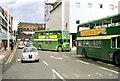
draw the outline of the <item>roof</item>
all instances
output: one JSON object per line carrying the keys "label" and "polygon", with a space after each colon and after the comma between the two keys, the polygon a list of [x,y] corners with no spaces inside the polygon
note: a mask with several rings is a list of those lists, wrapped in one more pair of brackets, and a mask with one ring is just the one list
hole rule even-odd
{"label": "roof", "polygon": [[97,40],[110,39],[115,37],[119,37],[120,35],[108,35],[106,36],[95,36],[83,37],[77,37],[76,41],[77,40]]}
{"label": "roof", "polygon": [[99,19],[88,22],[80,24],[78,27],[86,27],[90,25],[93,26],[95,26],[96,23],[96,26],[100,25],[103,21],[105,25],[106,24],[110,24],[111,23],[111,19],[112,19],[112,23],[120,22],[120,14],[116,14],[116,15],[109,16]]}

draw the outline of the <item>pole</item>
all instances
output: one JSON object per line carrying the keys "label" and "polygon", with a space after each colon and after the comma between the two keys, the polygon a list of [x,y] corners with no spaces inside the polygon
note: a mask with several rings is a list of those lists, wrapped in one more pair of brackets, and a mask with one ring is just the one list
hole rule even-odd
{"label": "pole", "polygon": [[9,31],[9,5],[8,7],[9,3],[8,1],[7,3],[7,11],[8,13],[7,12],[8,16],[7,29],[7,42],[8,40],[7,45],[9,51],[9,49],[10,38]]}

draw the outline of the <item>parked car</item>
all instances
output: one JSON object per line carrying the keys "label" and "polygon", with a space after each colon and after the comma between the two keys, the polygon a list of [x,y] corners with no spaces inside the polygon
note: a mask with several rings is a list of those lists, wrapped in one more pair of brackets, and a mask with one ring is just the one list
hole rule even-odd
{"label": "parked car", "polygon": [[38,52],[36,47],[24,47],[22,53],[22,57],[21,62],[28,61],[35,61],[39,62],[39,57]]}
{"label": "parked car", "polygon": [[30,42],[29,42],[25,45],[28,47],[33,47],[34,45],[34,43]]}
{"label": "parked car", "polygon": [[18,44],[18,48],[22,48],[21,49],[25,47],[25,46],[23,42],[24,41],[20,41],[19,46]]}

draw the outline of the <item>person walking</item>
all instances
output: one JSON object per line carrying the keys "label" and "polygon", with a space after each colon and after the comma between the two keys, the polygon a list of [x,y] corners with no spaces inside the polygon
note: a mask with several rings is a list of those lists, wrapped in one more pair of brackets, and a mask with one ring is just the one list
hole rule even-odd
{"label": "person walking", "polygon": [[4,48],[5,51],[7,47],[6,41],[4,42],[4,46],[5,50]]}
{"label": "person walking", "polygon": [[10,45],[11,49],[12,51],[14,46],[13,42],[13,40]]}

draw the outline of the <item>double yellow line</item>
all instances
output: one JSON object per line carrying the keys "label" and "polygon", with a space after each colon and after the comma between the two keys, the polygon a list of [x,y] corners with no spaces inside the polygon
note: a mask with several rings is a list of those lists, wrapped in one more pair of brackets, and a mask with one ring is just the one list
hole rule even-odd
{"label": "double yellow line", "polygon": [[17,45],[15,48],[8,58],[8,59],[5,63],[5,65],[9,63],[10,63],[13,58],[13,56],[14,56],[17,49]]}

